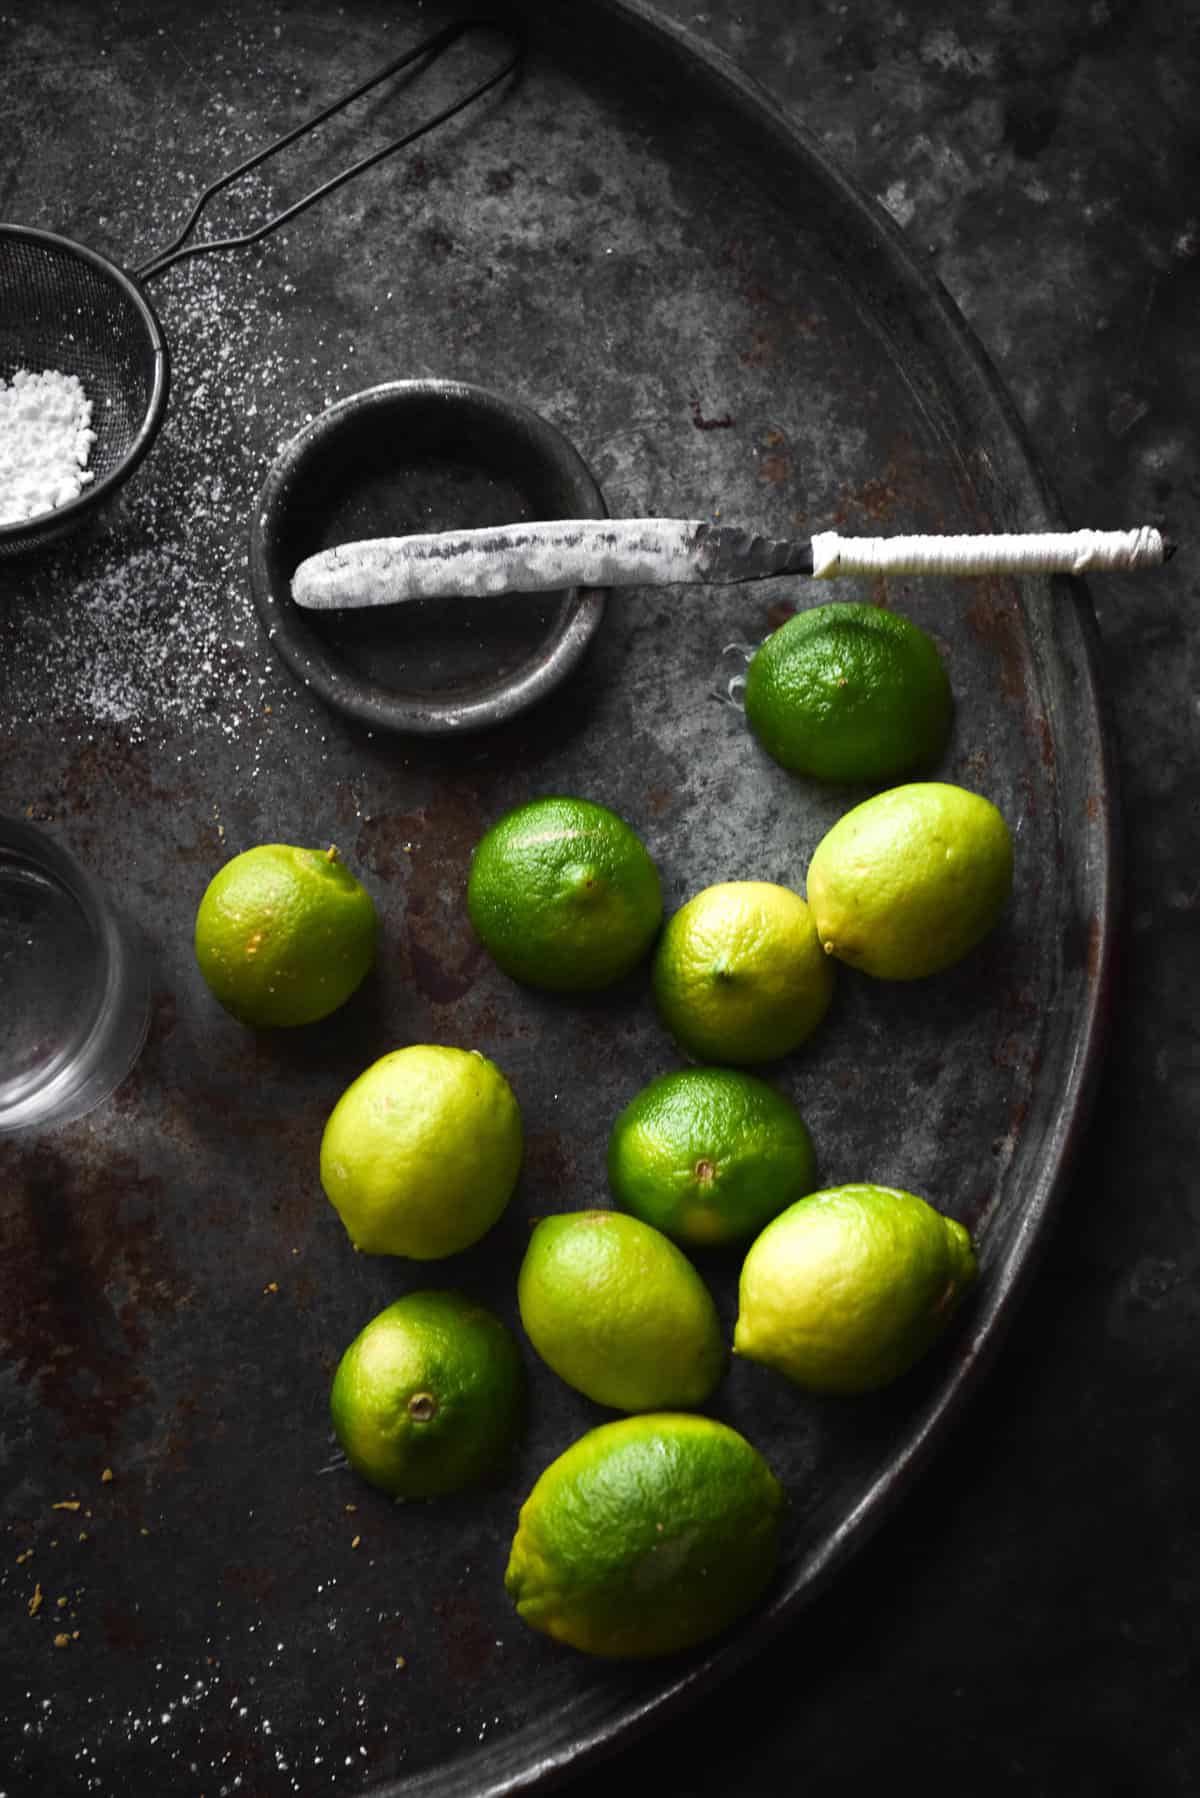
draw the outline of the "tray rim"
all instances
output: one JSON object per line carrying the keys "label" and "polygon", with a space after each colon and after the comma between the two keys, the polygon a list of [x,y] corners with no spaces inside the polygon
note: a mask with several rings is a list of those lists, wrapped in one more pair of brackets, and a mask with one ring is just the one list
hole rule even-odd
{"label": "tray rim", "polygon": [[[497,1762],[521,1762],[518,1736],[408,1776],[389,1777],[366,1788],[366,1798],[511,1798],[518,1794],[550,1791],[679,1715],[757,1656],[823,1592],[905,1498],[992,1366],[1039,1262],[1050,1219],[1063,1197],[1097,1091],[1105,1053],[1114,988],[1121,859],[1119,799],[1113,735],[1099,674],[1099,632],[1087,585],[1077,578],[1059,585],[1057,601],[1077,626],[1083,683],[1077,702],[1094,720],[1096,839],[1102,851],[1090,873],[1097,929],[1076,1055],[1047,1136],[1040,1178],[1028,1196],[1013,1242],[972,1318],[955,1363],[916,1412],[903,1451],[884,1469],[833,1533],[801,1563],[788,1584],[739,1628],[647,1697],[616,1706],[612,1715],[561,1748],[534,1751],[516,1771]],[[988,439],[1005,441],[1024,490],[1030,530],[1065,530],[1062,510],[1018,410],[990,356],[940,279],[888,214],[831,157],[815,135],[724,51],[659,13],[651,0],[588,0],[589,9],[631,35],[641,34],[680,59],[754,129],[814,169],[837,203],[877,239],[912,311],[928,323],[940,355],[985,417]],[[516,11],[538,18],[537,0],[517,0]]]}

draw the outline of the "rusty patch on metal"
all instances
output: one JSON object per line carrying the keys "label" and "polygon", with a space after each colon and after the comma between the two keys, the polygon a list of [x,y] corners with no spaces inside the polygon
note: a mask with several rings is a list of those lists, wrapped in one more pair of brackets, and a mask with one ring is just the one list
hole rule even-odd
{"label": "rusty patch on metal", "polygon": [[963,784],[975,784],[983,786],[989,778],[993,758],[990,751],[984,748],[970,750],[962,759],[960,765],[960,776]]}
{"label": "rusty patch on metal", "polygon": [[270,1599],[276,1587],[276,1576],[258,1566],[242,1564],[232,1564],[223,1569],[222,1584],[231,1591],[247,1593],[261,1603]]}
{"label": "rusty patch on metal", "polygon": [[569,1193],[577,1173],[576,1159],[558,1131],[531,1132],[526,1138],[523,1168],[524,1180],[540,1192],[550,1191],[560,1195]]}
{"label": "rusty patch on metal", "polygon": [[105,1605],[99,1614],[106,1647],[115,1653],[127,1654],[133,1657],[141,1657],[147,1653],[153,1642],[153,1632],[137,1614],[118,1609],[113,1605]]}
{"label": "rusty patch on metal", "polygon": [[776,358],[776,347],[770,333],[762,329],[755,329],[752,333],[749,347],[739,353],[739,359],[746,367],[761,367],[771,364]]}
{"label": "rusty patch on metal", "polygon": [[693,396],[690,402],[693,426],[698,430],[705,432],[734,428],[735,419],[727,412],[719,416],[705,416],[699,397]]}
{"label": "rusty patch on metal", "polygon": [[758,459],[757,478],[762,483],[775,486],[785,486],[793,477],[793,460],[790,445],[784,432],[773,427],[764,434]]}
{"label": "rusty patch on metal", "polygon": [[178,1008],[174,993],[165,988],[156,988],[151,993],[149,1018],[145,1043],[136,1063],[109,1101],[120,1115],[129,1115],[137,1111],[158,1072],[157,1053],[174,1033],[177,1024]]}
{"label": "rusty patch on metal", "polygon": [[448,1673],[455,1679],[476,1680],[487,1670],[494,1658],[495,1646],[494,1634],[486,1627],[474,1602],[463,1593],[450,1598],[434,1600],[431,1608],[440,1623]]}
{"label": "rusty patch on metal", "polygon": [[144,1371],[154,1318],[172,1314],[191,1294],[163,1239],[158,1218],[166,1186],[160,1177],[140,1177],[131,1157],[90,1153],[82,1128],[65,1154],[42,1145],[8,1152],[0,1202],[6,1247],[0,1266],[5,1351],[22,1381],[36,1385],[41,1404],[60,1415],[66,1435],[94,1436],[112,1445],[129,1411],[154,1401],[154,1387]]}
{"label": "rusty patch on metal", "polygon": [[397,881],[407,877],[408,860],[414,847],[409,829],[412,820],[381,816],[369,816],[362,820],[356,840],[355,857],[361,866],[385,882]]}
{"label": "rusty patch on metal", "polygon": [[471,927],[464,902],[466,872],[473,849],[485,831],[479,792],[463,784],[446,785],[428,809],[364,819],[357,841],[358,857],[383,881],[403,887],[408,966],[415,987],[430,1003],[441,1006],[457,1003],[472,989],[487,962],[486,953]]}
{"label": "rusty patch on metal", "polygon": [[139,810],[151,801],[177,802],[180,789],[163,785],[155,779],[155,771],[163,765],[148,745],[131,743],[121,732],[100,730],[79,746],[67,761],[53,799],[47,801],[57,815],[86,815],[92,811],[98,798],[125,792],[135,797]]}
{"label": "rusty patch on metal", "polygon": [[878,522],[886,522],[892,518],[898,503],[897,491],[888,478],[871,478],[856,489],[849,502],[853,509]]}
{"label": "rusty patch on metal", "polygon": [[480,942],[471,943],[451,966],[413,938],[409,946],[413,982],[424,997],[439,1005],[447,1005],[463,998],[473,987],[487,960],[486,951]]}
{"label": "rusty patch on metal", "polygon": [[1021,625],[1011,598],[993,580],[977,582],[975,594],[967,612],[968,622],[976,637],[990,647],[995,654],[1001,691],[1008,700],[1020,700],[1026,693],[1026,665],[1022,647]]}
{"label": "rusty patch on metal", "polygon": [[176,862],[186,865],[195,864],[215,868],[229,858],[230,852],[214,822],[200,827],[191,843],[177,845],[174,852]]}

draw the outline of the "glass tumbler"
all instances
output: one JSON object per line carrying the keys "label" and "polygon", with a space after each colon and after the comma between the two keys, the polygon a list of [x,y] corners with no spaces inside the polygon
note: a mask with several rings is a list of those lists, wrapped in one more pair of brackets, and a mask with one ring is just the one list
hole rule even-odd
{"label": "glass tumbler", "polygon": [[71,854],[35,826],[0,815],[0,1134],[76,1119],[107,1099],[133,1066],[145,1039],[149,1005],[149,972],[130,924],[119,916],[102,890]]}

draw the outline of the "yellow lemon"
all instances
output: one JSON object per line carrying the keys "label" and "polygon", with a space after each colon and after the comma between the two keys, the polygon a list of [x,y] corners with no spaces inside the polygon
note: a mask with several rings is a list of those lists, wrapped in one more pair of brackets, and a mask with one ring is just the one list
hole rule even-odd
{"label": "yellow lemon", "polygon": [[965,956],[997,923],[1007,903],[1013,880],[1013,847],[1008,827],[997,807],[979,794],[944,783],[915,783],[884,791],[844,814],[819,843],[808,869],[807,892],[823,951],[876,978],[911,980],[944,970]]}
{"label": "yellow lemon", "polygon": [[518,1297],[523,1326],[538,1354],[560,1377],[598,1403],[629,1411],[644,1411],[700,1405],[709,1397],[724,1372],[726,1353],[715,1305],[697,1270],[666,1236],[636,1218],[615,1211],[593,1210],[545,1217],[534,1230],[519,1272]]}
{"label": "yellow lemon", "polygon": [[777,884],[758,881],[735,881],[708,886],[670,918],[657,947],[653,970],[654,993],[662,1020],[682,1049],[699,1062],[749,1064],[775,1059],[790,1053],[810,1036],[825,1015],[833,993],[833,971],[822,952],[811,910],[797,894]]}
{"label": "yellow lemon", "polygon": [[741,1272],[734,1353],[777,1369],[800,1386],[816,1392],[850,1394],[882,1388],[910,1368],[940,1336],[976,1275],[975,1257],[967,1230],[910,1192],[868,1184],[850,1184],[806,1196],[773,1220],[751,1246]]}
{"label": "yellow lemon", "polygon": [[502,1072],[479,1053],[452,1047],[419,1045],[395,1051],[374,1062],[343,1094],[327,1121],[320,1149],[320,1177],[327,1197],[336,1208],[355,1247],[366,1252],[433,1260],[461,1251],[476,1242],[499,1219],[515,1186],[522,1158],[523,1134],[518,1102]]}

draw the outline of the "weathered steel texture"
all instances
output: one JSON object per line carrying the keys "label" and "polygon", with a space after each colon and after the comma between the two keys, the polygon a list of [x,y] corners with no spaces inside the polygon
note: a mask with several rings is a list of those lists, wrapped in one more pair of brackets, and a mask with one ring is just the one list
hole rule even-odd
{"label": "weathered steel texture", "polygon": [[[1063,583],[897,581],[864,593],[906,610],[943,646],[957,699],[956,733],[939,773],[994,797],[1017,833],[1018,887],[1005,926],[959,970],[917,987],[885,987],[842,973],[832,1015],[807,1050],[771,1072],[811,1123],[824,1180],[872,1177],[923,1192],[979,1234],[984,1280],[952,1344],[894,1392],[856,1406],[806,1401],[759,1368],[734,1366],[712,1407],[762,1446],[791,1495],[784,1579],[767,1615],[684,1667],[605,1668],[555,1648],[517,1623],[500,1586],[518,1503],[546,1461],[604,1414],[533,1363],[530,1426],[511,1472],[493,1491],[399,1509],[331,1465],[326,1392],[338,1355],[367,1317],[402,1290],[448,1283],[481,1295],[515,1323],[515,1274],[531,1216],[605,1201],[604,1150],[611,1118],[645,1080],[677,1063],[640,978],[579,1005],[516,989],[489,964],[468,926],[462,894],[471,846],[505,807],[541,792],[576,792],[612,805],[644,835],[672,906],[712,880],[755,876],[801,885],[811,849],[855,794],[796,782],[764,758],[727,702],[728,645],[754,643],[813,592],[806,584],[616,596],[584,667],[539,708],[487,735],[441,743],[395,739],[347,724],[292,682],[257,627],[244,577],[248,512],[280,444],[331,400],[399,375],[449,375],[511,392],[566,431],[597,475],[612,512],[722,517],[784,537],[838,523],[862,530],[1032,529],[1055,521],[1011,416],[961,324],[885,224],[726,66],[696,58],[637,5],[607,0],[572,9],[568,35],[540,27],[521,85],[250,256],[171,271],[155,294],[175,355],[174,409],[111,534],[0,577],[0,803],[41,821],[118,893],[151,944],[157,999],[147,1052],[112,1104],[83,1123],[1,1145],[6,1596],[47,1595],[28,1622],[16,1603],[0,1649],[5,1761],[16,1790],[317,1791],[500,1792],[543,1779],[701,1688],[831,1575],[901,1490],[993,1343],[1049,1210],[1092,1075],[1110,944],[1111,800],[1083,597]],[[84,69],[108,67],[93,159],[80,155],[70,86],[40,63],[4,80],[5,114],[40,155],[11,204],[88,242],[162,237],[182,191],[320,93],[345,84],[416,25],[406,10],[361,4],[284,23],[260,0],[228,13],[142,3],[111,43],[82,15],[67,16],[62,52]],[[354,1255],[316,1180],[319,1133],[341,1088],[380,1052],[425,1039],[482,1048],[513,1080],[529,1131],[526,1168],[509,1214],[475,1251],[430,1269]],[[336,843],[376,896],[384,926],[379,969],[345,1010],[323,1026],[269,1038],[243,1032],[210,1001],[191,959],[191,920],[204,885],[229,854],[263,840]],[[731,1323],[737,1261],[703,1264]],[[422,675],[447,647],[412,638],[404,654]]]}

